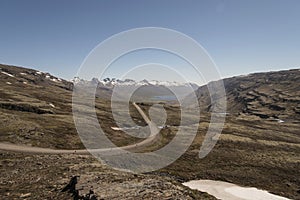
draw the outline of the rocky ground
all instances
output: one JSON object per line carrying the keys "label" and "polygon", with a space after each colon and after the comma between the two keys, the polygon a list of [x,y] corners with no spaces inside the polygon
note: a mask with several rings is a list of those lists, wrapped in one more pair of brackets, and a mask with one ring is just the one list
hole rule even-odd
{"label": "rocky ground", "polygon": [[135,174],[117,171],[101,164],[99,161],[88,155],[37,155],[14,153],[0,152],[0,199],[64,199],[68,200],[73,198],[69,192],[60,192],[69,182],[72,176],[80,176],[76,188],[81,196],[90,192],[88,190],[93,190],[98,199],[190,199],[214,199],[213,197],[197,191],[190,190],[173,179],[156,175],[151,175]]}
{"label": "rocky ground", "polygon": [[[5,141],[20,144],[24,144],[34,146],[62,149],[73,149],[84,148],[78,135],[74,123],[72,113],[72,93],[73,83],[69,82],[46,73],[30,69],[4,65],[0,65],[0,141]],[[120,131],[110,129],[117,126],[113,119],[110,106],[110,102],[104,99],[96,98],[96,109],[97,115],[102,123],[103,128],[110,138],[113,141],[118,145],[124,145],[137,142],[139,139],[124,134]],[[145,125],[144,121],[135,109],[131,109],[133,121],[141,125]]]}
{"label": "rocky ground", "polygon": [[[187,152],[174,163],[156,172],[140,175],[116,171],[100,164],[93,158],[88,156],[68,155],[36,155],[16,153],[1,152],[0,199],[72,199],[71,194],[59,192],[70,180],[71,176],[80,175],[78,186],[79,192],[86,193],[92,186],[99,199],[211,199],[205,194],[190,190],[181,185],[182,181],[202,179],[221,180],[249,187],[253,186],[292,199],[300,199],[300,110],[300,71],[297,69],[277,72],[261,73],[224,79],[228,110],[226,117],[226,122],[221,136],[212,152],[203,159],[199,159],[198,153],[209,125],[211,102],[205,86],[197,90],[202,112],[197,136]],[[71,113],[71,102],[72,84],[49,74],[23,68],[0,65],[0,142],[6,142],[58,149],[70,149],[83,148],[75,129]],[[134,143],[141,140],[126,135],[120,130],[112,130],[115,126],[108,101],[96,97],[96,108],[97,114],[108,136],[112,141],[121,146]],[[168,143],[175,135],[180,121],[180,109],[175,105],[164,105],[167,112],[167,125],[161,131],[162,139],[157,146],[149,147],[145,150],[152,150]],[[134,107],[130,105],[130,115],[137,125],[144,127],[145,123]],[[141,108],[147,113],[151,103],[140,103]],[[189,126],[189,119],[183,123]]]}
{"label": "rocky ground", "polygon": [[[227,112],[233,114],[238,114],[242,113],[250,115],[254,115],[266,119],[277,119],[291,121],[300,121],[300,115],[299,111],[300,101],[300,69],[295,69],[289,70],[275,72],[259,73],[250,74],[245,76],[240,76],[223,79],[226,92],[227,104]],[[204,110],[209,111],[213,104],[210,100],[210,97],[206,86],[202,86],[196,91],[202,106],[200,107]]]}
{"label": "rocky ground", "polygon": [[275,194],[293,199],[300,199],[300,139],[299,134],[300,126],[299,122],[280,122],[273,120],[263,119],[257,116],[242,115],[227,116],[225,125],[221,135],[214,149],[203,159],[199,159],[199,150],[208,126],[208,118],[203,117],[196,137],[193,143],[185,154],[175,162],[169,166],[160,170],[160,173],[167,173],[175,177],[179,177],[185,180],[195,180],[204,179],[225,181],[247,187],[256,187],[270,192]]}

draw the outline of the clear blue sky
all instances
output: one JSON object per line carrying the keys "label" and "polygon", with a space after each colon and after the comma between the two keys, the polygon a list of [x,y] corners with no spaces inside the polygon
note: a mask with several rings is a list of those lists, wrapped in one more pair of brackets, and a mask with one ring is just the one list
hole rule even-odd
{"label": "clear blue sky", "polygon": [[89,52],[100,42],[112,35],[128,29],[148,26],[163,27],[177,30],[186,34],[198,41],[209,53],[219,68],[221,75],[225,77],[257,71],[264,71],[294,68],[299,68],[300,64],[300,1],[296,0],[214,0],[201,1],[201,0],[105,0],[92,1],[60,0],[43,1],[37,0],[0,0],[0,63],[10,64],[38,69],[68,79],[75,75],[80,65]]}

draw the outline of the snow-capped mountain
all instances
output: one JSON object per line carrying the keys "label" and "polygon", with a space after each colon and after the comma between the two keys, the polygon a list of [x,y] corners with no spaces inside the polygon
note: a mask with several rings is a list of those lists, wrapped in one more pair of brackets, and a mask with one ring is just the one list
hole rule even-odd
{"label": "snow-capped mountain", "polygon": [[101,86],[112,87],[117,86],[115,85],[122,86],[148,86],[146,85],[152,86],[156,86],[175,87],[173,86],[180,87],[187,87],[189,86],[195,89],[197,89],[199,86],[197,84],[193,83],[181,83],[174,81],[161,81],[153,80],[149,81],[144,79],[145,80],[140,81],[136,81],[131,79],[119,80],[121,79],[111,78],[106,78],[102,80],[98,80],[97,78],[93,78],[93,79],[89,81],[82,79],[78,78],[80,77],[76,77],[70,81],[76,84],[80,83],[83,84],[97,84]]}
{"label": "snow-capped mountain", "polygon": [[75,77],[72,81],[74,85],[79,87],[82,86],[87,87],[91,86],[92,87],[97,86],[97,92],[96,96],[100,98],[106,97],[111,98],[112,93],[115,92],[119,98],[120,102],[130,91],[135,91],[133,97],[135,101],[141,101],[147,99],[161,98],[176,99],[181,99],[190,94],[194,90],[198,89],[198,85],[193,83],[180,83],[173,81],[164,81],[150,80],[152,81],[145,80],[137,81],[130,79],[121,80],[114,78],[106,78],[102,80],[95,78],[89,81]]}

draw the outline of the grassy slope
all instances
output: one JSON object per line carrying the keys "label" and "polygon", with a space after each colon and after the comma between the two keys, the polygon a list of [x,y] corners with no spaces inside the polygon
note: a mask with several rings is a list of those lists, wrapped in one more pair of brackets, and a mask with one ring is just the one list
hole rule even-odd
{"label": "grassy slope", "polygon": [[[299,133],[300,124],[297,118],[297,106],[294,100],[286,101],[281,99],[297,99],[299,94],[295,92],[291,94],[281,94],[280,105],[287,107],[286,112],[273,110],[268,107],[267,111],[261,102],[269,102],[265,99],[256,99],[251,105],[245,104],[234,106],[236,97],[230,96],[230,107],[234,112],[228,116],[222,135],[215,148],[207,157],[202,160],[198,158],[198,152],[202,141],[208,127],[209,113],[203,113],[198,134],[192,146],[178,161],[163,169],[159,173],[171,175],[181,180],[196,179],[206,179],[223,180],[247,186],[255,186],[277,194],[295,199],[300,199],[300,155],[300,137]],[[25,79],[18,70],[22,70],[28,74],[37,72],[6,66],[0,66],[4,70],[12,74],[19,74],[13,77],[0,73],[1,95],[1,113],[0,140],[46,147],[59,148],[78,148],[82,147],[74,127],[71,114],[71,93],[67,82],[61,84],[41,78],[37,79],[35,74],[30,82],[30,76]],[[97,99],[97,105],[98,115],[113,141],[122,145],[136,141],[130,137],[125,138],[122,132],[113,132],[110,127],[115,125],[112,120],[108,101]],[[176,134],[176,125],[178,125],[178,108],[169,106],[167,110],[168,116],[167,123],[172,126],[163,130],[163,141],[155,149],[166,143]],[[268,112],[268,116],[274,112],[277,117],[288,119],[283,123],[258,117],[253,105],[258,107],[259,112]],[[238,93],[228,90],[232,94],[238,94],[239,98],[247,99],[252,98],[249,88]],[[139,125],[145,125],[136,110],[130,107],[131,115]],[[260,84],[256,84],[260,91],[271,95],[270,91],[271,85],[265,88]],[[237,87],[241,88],[246,87],[246,83],[239,85],[236,79],[232,87]],[[297,80],[290,80],[294,84],[289,87],[294,92],[297,87]],[[16,109],[12,109],[6,104],[22,104]],[[150,106],[145,103],[142,107],[146,112]],[[36,113],[38,109],[47,112],[44,114]],[[247,108],[243,113],[237,110]],[[272,98],[271,105],[277,102]],[[55,108],[50,107],[49,103],[53,103]],[[286,78],[284,84],[288,85]],[[26,80],[28,84],[21,82]],[[26,112],[19,110],[24,108]],[[280,88],[281,93],[284,88]]]}

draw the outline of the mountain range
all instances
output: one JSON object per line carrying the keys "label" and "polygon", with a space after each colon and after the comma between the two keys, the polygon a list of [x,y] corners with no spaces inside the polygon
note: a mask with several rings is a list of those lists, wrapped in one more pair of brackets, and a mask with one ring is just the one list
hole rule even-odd
{"label": "mountain range", "polygon": [[182,83],[174,81],[161,81],[153,80],[149,81],[145,79],[141,81],[136,81],[132,79],[128,79],[122,80],[114,78],[105,78],[102,80],[97,79],[99,78],[92,78],[89,82],[89,80],[82,79],[78,77],[75,77],[70,81],[76,84],[80,83],[83,84],[97,84],[100,86],[113,87],[117,85],[120,86],[127,86],[131,85],[142,86],[152,85],[153,86],[164,86],[168,87],[173,86],[178,86],[182,87],[186,86],[190,86],[194,88],[198,88],[199,87],[197,84],[193,83]]}
{"label": "mountain range", "polygon": [[130,79],[121,80],[114,78],[106,78],[102,80],[98,80],[97,78],[93,78],[89,80],[82,79],[78,77],[76,77],[70,81],[78,87],[85,87],[88,91],[89,85],[91,89],[96,86],[97,89],[96,96],[100,98],[105,98],[110,99],[114,89],[116,89],[116,95],[118,100],[122,102],[122,97],[126,95],[129,91],[136,90],[132,96],[132,101],[148,101],[171,100],[182,99],[188,95],[199,87],[196,83],[181,83],[173,81],[161,81],[153,80],[149,81],[147,80],[137,81]]}
{"label": "mountain range", "polygon": [[[172,181],[200,179],[223,180],[241,185],[250,187],[254,186],[291,199],[300,199],[299,177],[300,149],[300,138],[299,134],[300,124],[300,69],[273,72],[257,73],[223,79],[226,95],[218,97],[227,99],[227,109],[224,127],[215,147],[205,159],[199,159],[199,152],[203,139],[210,124],[210,113],[213,107],[217,106],[215,101],[211,101],[208,89],[210,84],[198,87],[195,91],[202,112],[197,134],[192,144],[185,154],[172,164],[152,174],[153,179],[160,180],[164,176],[170,177]],[[44,72],[27,68],[5,65],[0,65],[0,142],[55,149],[80,149],[84,148],[77,133],[72,114],[72,93],[77,84]],[[80,160],[90,167],[85,157],[75,157],[71,160],[58,155],[50,156],[19,154],[8,152],[1,152],[2,177],[0,181],[3,194],[7,192],[15,196],[24,193],[40,194],[41,199],[51,199],[60,189],[68,178],[76,172],[83,176],[97,168],[89,168],[84,171],[76,162]],[[118,80],[106,79],[106,85],[95,79],[88,81],[79,81],[84,85],[97,86],[95,102],[95,110],[101,126],[113,143],[120,146],[137,143],[143,139],[129,136],[119,129],[112,115],[110,97],[114,88],[119,86],[112,84]],[[133,95],[132,100],[140,98],[143,103],[136,103],[148,114],[154,96],[165,95],[173,95],[164,84],[159,85],[148,81],[148,85],[141,85]],[[164,107],[167,114],[167,125],[161,128],[161,140],[158,145],[166,144],[175,136],[180,120],[180,109],[176,103],[168,104],[161,98],[160,102]],[[130,116],[137,126],[132,128],[147,126],[136,109],[129,103]],[[119,174],[107,175],[103,171],[91,177],[107,177],[108,181],[106,185],[110,185],[113,181],[124,186],[125,179],[119,179]],[[124,80],[121,84],[125,82],[133,82],[120,87],[125,91],[139,83]],[[132,188],[139,184],[145,186],[149,190],[144,178],[139,178]],[[115,190],[101,188],[102,193],[109,191],[115,194]],[[100,180],[89,179],[89,186]],[[186,119],[184,128],[189,128],[189,120]],[[188,101],[189,95],[183,99]],[[60,174],[56,173],[59,166]],[[40,178],[46,181],[36,181]],[[157,187],[161,187],[162,180]]]}

